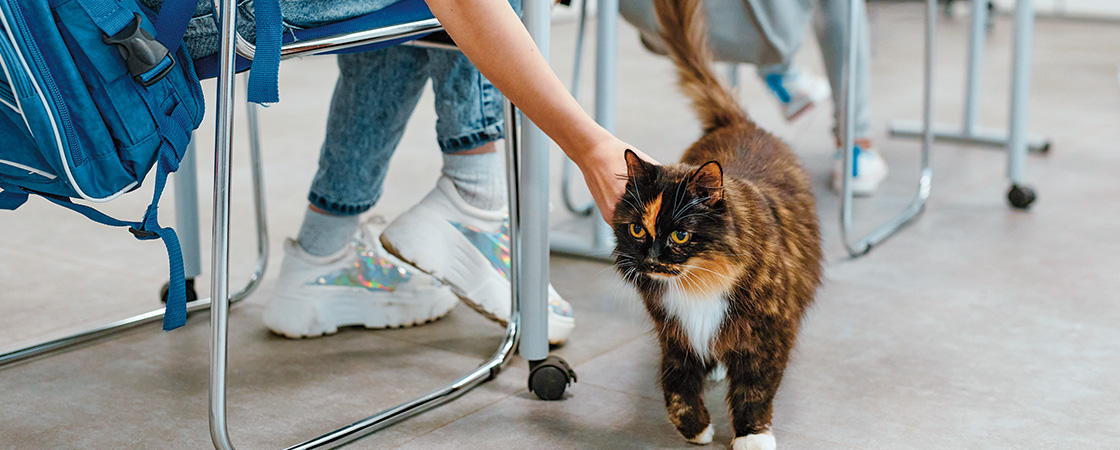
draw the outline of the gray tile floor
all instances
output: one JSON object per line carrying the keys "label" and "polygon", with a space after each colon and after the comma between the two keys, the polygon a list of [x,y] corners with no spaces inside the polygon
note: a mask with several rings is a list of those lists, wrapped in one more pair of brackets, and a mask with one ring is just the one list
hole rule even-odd
{"label": "gray tile floor", "polygon": [[[777,399],[773,427],[784,449],[1120,448],[1120,392],[1115,373],[1120,367],[1120,242],[1115,195],[1120,194],[1120,91],[1117,86],[1120,39],[1120,24],[1040,20],[1036,27],[1030,130],[1054,140],[1052,155],[1030,158],[1026,174],[1041,197],[1029,214],[1006,207],[1005,157],[1000,151],[940,144],[934,153],[935,189],[926,214],[915,226],[864,258],[846,259],[838,236],[837,199],[826,187],[832,148],[827,107],[786,125],[750,70],[741,74],[741,99],[757,120],[787,139],[801,152],[816,181],[828,259],[827,276]],[[500,377],[446,406],[355,443],[351,448],[688,448],[668,424],[654,381],[657,351],[638,299],[605,264],[554,257],[551,266],[555,285],[576,308],[579,332],[557,353],[573,363],[581,378],[562,402],[540,402],[527,394],[525,362],[518,358]],[[271,291],[279,259],[274,259],[262,289],[232,311],[230,414],[233,441],[241,448],[273,448],[294,444],[436,388],[474,367],[500,341],[502,330],[463,307],[436,324],[405,331],[347,331],[317,340],[291,341],[270,335],[259,321],[260,305]],[[207,315],[198,313],[184,329],[168,334],[149,327],[89,347],[0,370],[0,449],[207,448]],[[136,243],[126,232],[106,229],[36,200],[0,224],[0,349],[9,349],[152,308],[166,269],[161,245]],[[920,118],[921,5],[890,3],[873,7],[875,111],[879,145],[893,170],[880,195],[858,203],[858,225],[867,230],[902,207],[912,194],[918,154],[916,142],[886,138],[888,120]],[[273,254],[297,230],[323,129],[336,66],[328,57],[284,63],[283,103],[262,112],[267,128],[265,160]],[[622,25],[618,134],[658,158],[671,161],[700,131],[675,87],[669,63],[642,51],[632,28]],[[394,159],[379,214],[393,217],[423,196],[438,175],[430,95],[424,99]],[[966,23],[961,19],[941,23],[936,118],[954,123],[960,120]],[[999,128],[1006,123],[1011,22],[1000,16],[989,38],[980,124]],[[235,169],[233,280],[245,280],[254,259],[247,167]],[[574,25],[561,23],[554,29],[554,65],[566,79],[572,68]],[[715,446],[725,446],[731,438],[718,387],[709,396],[717,428]],[[141,192],[107,206],[120,215],[138,215],[147,201]],[[210,158],[201,150],[201,198],[208,204]],[[807,41],[800,62],[821,72],[816,46]],[[557,209],[554,228],[572,228],[572,219]],[[202,148],[209,148],[212,117],[201,131]]]}

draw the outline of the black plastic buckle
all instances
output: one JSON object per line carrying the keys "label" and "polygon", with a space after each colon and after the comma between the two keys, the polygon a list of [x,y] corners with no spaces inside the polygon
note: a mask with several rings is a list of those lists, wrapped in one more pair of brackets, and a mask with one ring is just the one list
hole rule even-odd
{"label": "black plastic buckle", "polygon": [[[132,22],[118,33],[111,37],[103,34],[102,41],[107,44],[116,45],[122,57],[125,61],[129,72],[135,80],[146,88],[159,81],[169,73],[176,63],[168,49],[146,30],[141,27],[142,17],[139,13],[134,13],[134,18]],[[142,77],[160,64],[166,58],[170,58],[171,64],[157,74],[146,80]]]}
{"label": "black plastic buckle", "polygon": [[156,232],[138,229],[130,226],[128,230],[131,233],[138,239],[144,240],[145,239],[152,239],[160,237]]}

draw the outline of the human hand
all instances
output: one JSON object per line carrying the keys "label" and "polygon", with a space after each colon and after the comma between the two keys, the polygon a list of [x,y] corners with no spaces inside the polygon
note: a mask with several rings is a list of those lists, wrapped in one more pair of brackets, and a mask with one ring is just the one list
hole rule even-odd
{"label": "human hand", "polygon": [[604,220],[610,224],[616,206],[624,192],[627,178],[627,166],[624,152],[628,149],[633,151],[641,158],[649,162],[657,164],[655,160],[634,147],[619,140],[614,139],[599,144],[589,151],[584,158],[576,162],[582,173],[592,196]]}

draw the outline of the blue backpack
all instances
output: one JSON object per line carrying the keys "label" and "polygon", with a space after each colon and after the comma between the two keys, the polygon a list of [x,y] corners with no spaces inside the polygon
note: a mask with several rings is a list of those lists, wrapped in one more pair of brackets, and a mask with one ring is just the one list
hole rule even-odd
{"label": "blue backpack", "polygon": [[[203,120],[204,100],[192,61],[180,43],[197,1],[167,0],[157,19],[133,0],[0,0],[0,209],[16,209],[33,193],[106,225],[126,227],[140,240],[162,239],[170,259],[170,287],[163,327],[166,331],[184,325],[186,317],[184,275],[178,240],[172,229],[158,225],[157,206],[168,174],[175,171],[186,149],[191,133]],[[102,203],[139,187],[152,166],[157,166],[153,199],[140,222],[115,220],[84,204],[72,203],[71,198]]]}

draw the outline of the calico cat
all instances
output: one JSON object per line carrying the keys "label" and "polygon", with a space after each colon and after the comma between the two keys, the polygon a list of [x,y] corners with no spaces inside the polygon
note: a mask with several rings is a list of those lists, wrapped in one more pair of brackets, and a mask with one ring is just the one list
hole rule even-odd
{"label": "calico cat", "polygon": [[683,89],[688,94],[702,121],[704,135],[687,149],[680,164],[660,166],[645,162],[629,150],[626,154],[628,169],[626,191],[614,213],[612,224],[616,238],[615,265],[623,277],[637,288],[657,330],[662,354],[660,382],[671,422],[688,441],[702,445],[711,442],[714,433],[702,397],[704,378],[724,374],[729,382],[727,398],[734,432],[733,449],[773,449],[777,446],[770,430],[773,400],[796,339],[800,321],[820,282],[822,253],[814,198],[807,173],[787,144],[754,124],[713,74],[705,40],[706,32],[699,0],[655,0],[659,20]]}

